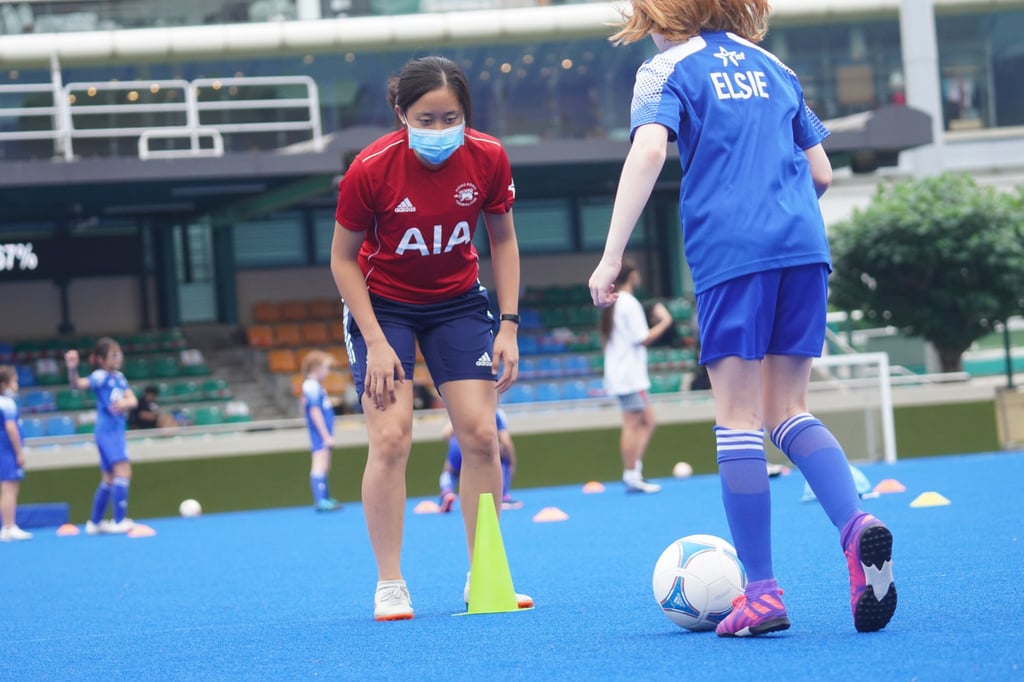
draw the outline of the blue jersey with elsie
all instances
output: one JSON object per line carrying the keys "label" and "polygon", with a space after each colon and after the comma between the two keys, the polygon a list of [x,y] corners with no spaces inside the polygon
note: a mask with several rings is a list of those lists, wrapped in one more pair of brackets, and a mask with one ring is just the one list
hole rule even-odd
{"label": "blue jersey with elsie", "polygon": [[315,452],[325,447],[324,441],[314,423],[312,416],[313,411],[319,411],[323,418],[328,433],[333,434],[334,418],[334,410],[333,405],[326,391],[321,383],[314,379],[306,379],[302,384],[303,409],[311,441],[311,450]]}
{"label": "blue jersey with elsie", "polygon": [[96,420],[95,429],[96,433],[107,432],[126,431],[127,414],[115,411],[113,406],[124,397],[129,388],[125,376],[119,371],[109,371],[101,369],[95,369],[88,377],[89,385],[96,398]]}
{"label": "blue jersey with elsie", "polygon": [[680,213],[686,252],[697,294],[730,279],[762,271],[815,263],[831,264],[827,237],[805,151],[821,142],[829,133],[807,105],[797,76],[771,53],[729,32],[704,32],[647,60],[637,72],[631,109],[631,135],[639,126],[655,123],[665,126],[678,147],[683,174],[680,192]]}
{"label": "blue jersey with elsie", "polygon": [[7,430],[7,424],[12,423],[17,426],[19,437],[21,436],[21,424],[19,408],[15,399],[5,395],[0,395],[0,480],[7,481],[18,481],[24,479],[24,472],[17,462],[17,456]]}

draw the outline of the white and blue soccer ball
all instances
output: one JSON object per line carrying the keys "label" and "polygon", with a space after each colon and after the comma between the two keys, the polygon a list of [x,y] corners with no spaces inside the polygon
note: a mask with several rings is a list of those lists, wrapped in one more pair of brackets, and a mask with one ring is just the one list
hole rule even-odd
{"label": "white and blue soccer ball", "polygon": [[704,534],[695,534],[678,539],[667,547],[656,562],[652,581],[654,596],[662,610],[675,624],[692,631],[711,630],[732,611],[732,601],[742,594],[747,582],[745,571],[732,545],[720,537]]}

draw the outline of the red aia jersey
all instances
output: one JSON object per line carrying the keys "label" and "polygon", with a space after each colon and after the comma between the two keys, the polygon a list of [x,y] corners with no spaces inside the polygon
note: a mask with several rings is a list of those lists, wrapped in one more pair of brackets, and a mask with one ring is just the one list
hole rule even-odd
{"label": "red aia jersey", "polygon": [[478,279],[478,254],[472,242],[481,212],[498,214],[510,212],[515,197],[508,156],[496,138],[467,128],[464,143],[439,169],[426,168],[407,145],[407,133],[402,130],[383,136],[364,149],[349,166],[340,183],[336,220],[343,228],[367,233],[357,258],[370,292],[392,300],[410,303],[428,303],[442,301],[468,291]]}

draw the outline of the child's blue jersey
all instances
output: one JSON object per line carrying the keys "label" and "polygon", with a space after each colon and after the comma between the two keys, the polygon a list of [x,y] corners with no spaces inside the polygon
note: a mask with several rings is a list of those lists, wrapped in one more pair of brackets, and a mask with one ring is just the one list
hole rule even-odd
{"label": "child's blue jersey", "polygon": [[112,406],[124,397],[129,388],[125,376],[119,371],[109,372],[102,369],[96,369],[88,377],[89,384],[96,397],[96,417],[95,432],[125,431],[126,427],[127,414],[113,412]]}
{"label": "child's blue jersey", "polygon": [[762,271],[814,263],[831,263],[827,238],[805,151],[821,142],[829,133],[805,103],[798,77],[776,57],[752,43],[728,32],[706,32],[649,59],[638,69],[631,110],[631,136],[642,125],[657,123],[669,129],[669,139],[677,142],[683,173],[680,195],[680,213],[687,260],[691,268],[696,294],[732,278]]}
{"label": "child's blue jersey", "polygon": [[21,433],[21,428],[20,411],[16,400],[6,395],[0,395],[0,456],[10,455],[13,458],[15,452],[8,434],[6,426],[8,422],[14,423],[18,426],[19,436]]}
{"label": "child's blue jersey", "polygon": [[302,385],[303,405],[304,414],[312,443],[312,451],[320,450],[324,446],[323,441],[312,420],[312,410],[319,410],[322,414],[327,431],[333,435],[334,417],[334,408],[326,391],[320,382],[314,379],[305,379]]}

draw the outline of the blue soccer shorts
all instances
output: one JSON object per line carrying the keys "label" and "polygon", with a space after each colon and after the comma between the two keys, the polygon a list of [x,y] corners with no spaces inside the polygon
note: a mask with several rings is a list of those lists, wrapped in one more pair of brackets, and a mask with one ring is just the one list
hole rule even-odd
{"label": "blue soccer shorts", "polygon": [[746,360],[760,360],[767,354],[820,357],[825,339],[829,267],[825,264],[814,264],[757,273],[731,279],[703,292],[696,297],[701,349],[700,363],[705,365],[725,357],[739,357]]}
{"label": "blue soccer shorts", "polygon": [[113,471],[113,467],[116,463],[129,460],[126,441],[126,435],[124,430],[115,430],[111,431],[95,431],[95,440],[100,456],[100,466],[102,471],[109,474]]}
{"label": "blue soccer shorts", "polygon": [[[434,384],[438,388],[447,381],[468,380],[496,381],[492,368],[494,319],[490,312],[486,289],[478,284],[470,291],[442,302],[426,304],[408,304],[370,295],[374,312],[387,340],[401,361],[407,381],[412,380],[416,357],[415,346],[417,340]],[[366,371],[366,342],[355,321],[346,307],[345,314],[346,344],[357,395],[362,398]]]}
{"label": "blue soccer shorts", "polygon": [[20,481],[24,479],[24,469],[18,466],[16,457],[13,451],[8,452],[0,452],[0,481]]}

